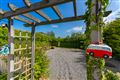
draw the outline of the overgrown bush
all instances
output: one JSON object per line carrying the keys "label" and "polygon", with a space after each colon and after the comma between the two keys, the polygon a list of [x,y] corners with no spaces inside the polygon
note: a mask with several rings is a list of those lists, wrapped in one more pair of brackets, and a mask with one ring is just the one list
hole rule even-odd
{"label": "overgrown bush", "polygon": [[109,70],[106,71],[105,64],[105,60],[101,58],[96,58],[89,56],[88,55],[86,60],[87,62],[87,80],[94,80],[94,72],[95,70],[99,70],[100,71],[96,74],[99,76],[99,80],[119,80],[119,78],[116,74]]}
{"label": "overgrown bush", "polygon": [[118,58],[120,58],[120,20],[116,20],[112,22],[111,22],[105,26],[103,35],[104,37],[104,43],[105,43],[111,46],[113,51],[112,51],[113,53],[113,57]]}
{"label": "overgrown bush", "polygon": [[87,61],[86,59],[87,63],[87,80],[93,80],[94,78],[94,74],[93,74],[96,68],[99,70],[99,76],[100,74],[99,78],[100,80],[105,76],[102,76],[102,73],[104,72],[102,72],[104,68],[105,64],[105,63],[104,59],[91,57],[92,56],[87,56]]}
{"label": "overgrown bush", "polygon": [[39,78],[44,78],[44,79],[48,77],[48,67],[49,61],[45,53],[45,50],[41,49],[40,50],[36,50],[35,59],[35,63],[34,67],[35,73],[34,72],[35,80],[39,80]]}
{"label": "overgrown bush", "polygon": [[1,73],[0,76],[0,80],[7,80],[7,74],[5,73]]}
{"label": "overgrown bush", "polygon": [[106,79],[104,80],[120,80],[118,76],[116,74],[109,70],[107,70],[106,74],[105,72]]}
{"label": "overgrown bush", "polygon": [[6,28],[1,28],[0,26],[0,47],[8,43],[8,36],[7,38],[8,34],[8,29]]}

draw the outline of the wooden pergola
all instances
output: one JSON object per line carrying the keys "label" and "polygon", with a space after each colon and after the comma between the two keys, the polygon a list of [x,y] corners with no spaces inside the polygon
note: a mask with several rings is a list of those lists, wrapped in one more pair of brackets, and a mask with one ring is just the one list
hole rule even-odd
{"label": "wooden pergola", "polygon": [[[0,15],[1,19],[8,19],[9,28],[8,26],[9,31],[8,40],[10,47],[10,54],[8,56],[8,73],[7,80],[14,80],[14,77],[13,77],[15,69],[14,71],[14,50],[15,52],[14,47],[14,39],[15,35],[14,37],[13,21],[15,19],[20,21],[25,22],[25,25],[31,27],[32,27],[31,34],[32,34],[31,36],[32,40],[31,41],[32,45],[31,48],[32,52],[31,57],[31,80],[34,80],[34,71],[33,67],[34,68],[35,47],[35,27],[38,26],[42,25],[58,23],[74,21],[79,20],[84,20],[84,15],[79,15],[78,17],[77,13],[76,0],[43,0],[40,2],[35,3],[33,4],[28,0],[23,0],[26,6],[19,8],[18,8],[12,4],[8,4],[8,5],[11,10],[12,11],[6,11],[2,10],[0,11]],[[74,11],[74,16],[72,17],[63,17],[61,13],[57,7],[57,5],[68,3],[71,2],[73,3]],[[47,7],[51,7],[55,13],[56,13],[59,18],[54,20],[49,17],[40,10],[44,8],[49,8]],[[41,21],[41,20],[28,13],[29,12],[36,12],[34,13],[38,14],[45,19],[45,21]],[[105,17],[106,16],[110,13],[109,11],[105,13]],[[25,16],[27,19],[21,17],[18,15]],[[31,21],[32,19],[32,23]]]}

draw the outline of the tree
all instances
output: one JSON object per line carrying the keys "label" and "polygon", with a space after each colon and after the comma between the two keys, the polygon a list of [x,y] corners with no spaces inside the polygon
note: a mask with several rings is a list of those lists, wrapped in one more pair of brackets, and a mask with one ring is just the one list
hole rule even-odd
{"label": "tree", "polygon": [[47,35],[51,37],[55,37],[55,34],[52,30],[51,32],[47,32]]}
{"label": "tree", "polygon": [[120,58],[120,19],[118,19],[112,22],[107,24],[105,27],[103,34],[104,39],[104,43],[105,43],[112,47],[113,51],[113,57]]}

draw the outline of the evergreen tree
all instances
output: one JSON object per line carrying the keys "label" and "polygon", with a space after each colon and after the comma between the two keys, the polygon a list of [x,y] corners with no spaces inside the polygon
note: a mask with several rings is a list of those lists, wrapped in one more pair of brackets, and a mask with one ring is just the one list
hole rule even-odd
{"label": "evergreen tree", "polygon": [[112,47],[113,51],[113,57],[120,58],[120,19],[118,19],[112,22],[107,24],[105,27],[103,35],[104,37],[104,43],[105,43]]}

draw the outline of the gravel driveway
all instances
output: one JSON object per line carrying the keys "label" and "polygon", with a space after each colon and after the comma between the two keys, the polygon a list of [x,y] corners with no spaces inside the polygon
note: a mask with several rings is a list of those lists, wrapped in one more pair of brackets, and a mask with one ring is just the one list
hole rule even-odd
{"label": "gravel driveway", "polygon": [[50,60],[49,71],[50,69],[50,80],[86,80],[86,67],[85,56],[83,52],[81,50],[77,49],[73,49],[59,48],[55,48],[57,49],[52,49],[48,51],[47,52],[48,57]]}

